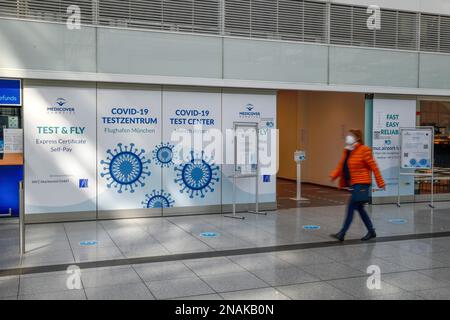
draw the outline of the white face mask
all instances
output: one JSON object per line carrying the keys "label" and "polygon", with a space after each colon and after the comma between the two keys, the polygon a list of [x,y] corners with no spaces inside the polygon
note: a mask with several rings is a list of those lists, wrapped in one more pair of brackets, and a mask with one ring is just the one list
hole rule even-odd
{"label": "white face mask", "polygon": [[346,145],[350,146],[356,143],[356,138],[352,135],[347,135],[345,139],[345,141]]}

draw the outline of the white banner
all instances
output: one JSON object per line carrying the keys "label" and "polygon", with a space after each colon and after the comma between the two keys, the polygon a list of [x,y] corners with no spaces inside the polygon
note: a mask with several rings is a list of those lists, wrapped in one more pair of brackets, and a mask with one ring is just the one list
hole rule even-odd
{"label": "white banner", "polygon": [[25,201],[27,214],[96,211],[96,90],[94,85],[48,86],[27,84],[24,89],[25,165]]}
{"label": "white banner", "polygon": [[220,133],[221,127],[221,97],[220,90],[211,90],[205,91],[187,91],[168,90],[163,93],[163,143],[178,147],[174,149],[174,161],[163,168],[163,188],[172,194],[175,207],[182,207],[212,205],[221,205],[221,152],[222,145],[221,141],[214,140],[215,133]]}
{"label": "white banner", "polygon": [[[373,153],[386,184],[386,190],[379,190],[374,180],[372,197],[377,197],[396,196],[398,192],[398,179],[400,164],[400,127],[415,127],[416,123],[416,100],[384,99],[380,99],[375,97],[373,109]],[[414,178],[409,176],[402,176],[400,183],[400,195],[414,195]]]}
{"label": "white banner", "polygon": [[158,160],[158,150],[161,146],[161,90],[149,87],[130,88],[129,86],[110,86],[102,85],[98,90],[98,210],[107,210],[140,209],[145,208],[160,209],[172,205],[170,198],[161,188],[161,164]]}

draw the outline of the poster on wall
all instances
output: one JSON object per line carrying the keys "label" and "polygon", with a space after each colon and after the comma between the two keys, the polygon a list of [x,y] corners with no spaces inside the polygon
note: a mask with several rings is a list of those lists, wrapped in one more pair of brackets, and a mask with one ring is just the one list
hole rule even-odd
{"label": "poster on wall", "polygon": [[[4,151],[5,153],[22,155],[23,151],[23,129],[4,129]],[[19,164],[23,164],[21,160]]]}
{"label": "poster on wall", "polygon": [[161,141],[161,91],[159,87],[153,87],[100,85],[98,89],[98,132],[97,136],[98,194],[98,211],[110,211],[130,209],[146,209],[149,214],[161,215],[162,208],[173,206],[171,195],[161,188],[161,173],[165,160],[164,146]]}
{"label": "poster on wall", "polygon": [[433,132],[433,128],[414,128],[410,129],[401,129],[401,167],[404,169],[431,169],[432,167]]}
{"label": "poster on wall", "polygon": [[24,149],[26,161],[25,168],[25,210],[27,214],[82,212],[95,212],[96,208],[96,93],[94,85],[71,84],[67,86],[60,85],[40,84],[36,82],[25,82],[24,87]]}
{"label": "poster on wall", "polygon": [[0,166],[23,166],[23,130],[18,128],[18,116],[0,116]]}
{"label": "poster on wall", "polygon": [[[398,192],[399,175],[400,165],[400,128],[405,127],[415,127],[416,123],[416,100],[387,99],[375,97],[373,108],[373,153],[386,184],[386,190],[379,190],[374,181],[372,196],[379,197],[396,196]],[[414,195],[414,177],[408,176],[400,176],[400,195]]]}
{"label": "poster on wall", "polygon": [[169,161],[165,161],[163,168],[163,189],[172,195],[173,207],[178,208],[196,207],[209,206],[204,210],[215,211],[220,211],[221,199],[221,157],[222,143],[220,138],[221,130],[221,94],[219,89],[206,89],[201,91],[176,88],[164,90],[163,97],[163,138],[162,145],[169,147],[171,151]]}
{"label": "poster on wall", "polygon": [[[223,118],[222,123],[224,132],[232,132],[235,123],[254,123],[258,124],[259,132],[259,147],[260,177],[258,178],[259,196],[260,203],[276,203],[276,197],[277,152],[277,141],[274,135],[276,127],[276,94],[271,92],[263,93],[255,93],[239,91],[225,91],[223,94]],[[223,167],[222,171],[222,200],[223,204],[231,204],[233,192],[233,179],[230,177],[235,173],[234,154],[234,141],[228,134],[224,148],[224,154],[226,159],[226,163]],[[237,179],[237,193],[236,203],[246,204],[255,202],[255,190],[256,190],[254,178]]]}

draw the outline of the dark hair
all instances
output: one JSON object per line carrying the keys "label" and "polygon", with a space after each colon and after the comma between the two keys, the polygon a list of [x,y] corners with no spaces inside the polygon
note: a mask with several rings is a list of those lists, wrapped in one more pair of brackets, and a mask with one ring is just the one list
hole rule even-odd
{"label": "dark hair", "polygon": [[355,137],[357,141],[358,142],[362,144],[364,144],[364,141],[362,131],[358,129],[353,129],[349,130],[350,133],[355,136]]}

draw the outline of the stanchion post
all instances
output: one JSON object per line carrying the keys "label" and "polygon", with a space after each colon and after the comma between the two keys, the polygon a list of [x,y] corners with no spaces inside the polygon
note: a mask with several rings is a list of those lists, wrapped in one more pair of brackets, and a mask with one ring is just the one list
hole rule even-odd
{"label": "stanchion post", "polygon": [[299,162],[297,162],[297,197],[295,198],[299,199],[303,198],[301,196],[301,163]]}
{"label": "stanchion post", "polygon": [[256,158],[255,189],[255,210],[249,210],[248,212],[253,214],[260,215],[267,215],[267,212],[263,212],[259,211],[259,181],[260,177],[259,156],[259,128],[257,123],[256,126]]}
{"label": "stanchion post", "polygon": [[19,202],[20,200],[19,207],[19,222],[20,244],[19,246],[21,255],[25,254],[26,250],[25,245],[25,239],[26,241],[25,234],[25,216],[24,195],[24,185],[23,181],[20,181],[19,186]]}
{"label": "stanchion post", "polygon": [[237,160],[237,142],[236,129],[236,125],[234,125],[234,139],[233,137],[234,143],[234,167],[233,171],[234,173],[232,176],[233,181],[232,200],[232,214],[230,215],[225,215],[225,217],[229,218],[245,220],[245,217],[237,215],[237,207],[236,203],[237,199],[236,193],[237,173],[235,166],[236,166]]}

